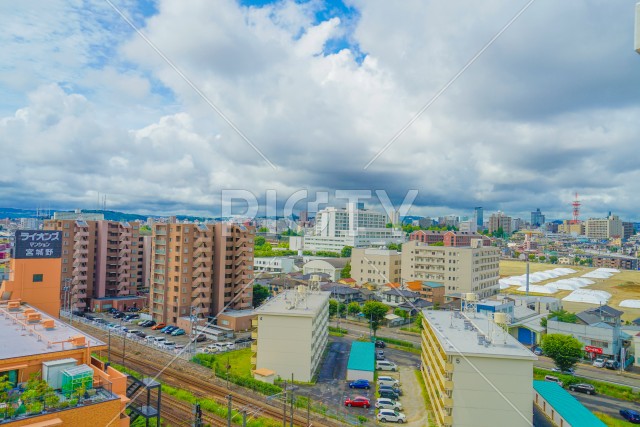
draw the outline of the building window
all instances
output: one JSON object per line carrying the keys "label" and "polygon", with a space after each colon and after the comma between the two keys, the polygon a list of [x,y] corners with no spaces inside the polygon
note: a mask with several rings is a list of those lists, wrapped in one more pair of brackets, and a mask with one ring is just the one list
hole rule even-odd
{"label": "building window", "polygon": [[33,282],[43,282],[43,274],[34,274],[33,277]]}

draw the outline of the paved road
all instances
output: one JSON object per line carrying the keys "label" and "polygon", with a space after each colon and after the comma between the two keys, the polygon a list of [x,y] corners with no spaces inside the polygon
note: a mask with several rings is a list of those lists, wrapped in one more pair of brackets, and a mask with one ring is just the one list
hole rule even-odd
{"label": "paved road", "polygon": [[549,420],[539,408],[534,404],[533,407],[533,427],[555,427],[553,423]]}
{"label": "paved road", "polygon": [[[611,370],[603,368],[598,368],[585,364],[578,364],[576,368],[576,376],[577,376],[589,379],[607,382],[619,385],[630,386],[636,392],[640,391],[640,376],[631,373],[625,372],[622,374],[618,371]],[[550,369],[556,366],[551,359],[540,355],[538,362],[535,362],[535,366],[544,369]]]}
{"label": "paved road", "polygon": [[[389,328],[383,327],[378,330],[376,335],[382,337],[399,339],[420,345],[420,336],[412,333],[405,333],[397,328]],[[349,335],[356,337],[356,338],[363,335],[368,336],[370,332],[367,324],[358,324],[341,322],[340,327],[347,330]],[[331,322],[331,326],[336,326],[335,322]]]}
{"label": "paved road", "polygon": [[622,418],[619,414],[619,410],[624,408],[633,409],[640,412],[640,403],[621,400],[610,397],[609,396],[599,395],[592,396],[581,393],[573,392],[566,390],[575,397],[588,409],[593,412],[601,412],[622,420]]}

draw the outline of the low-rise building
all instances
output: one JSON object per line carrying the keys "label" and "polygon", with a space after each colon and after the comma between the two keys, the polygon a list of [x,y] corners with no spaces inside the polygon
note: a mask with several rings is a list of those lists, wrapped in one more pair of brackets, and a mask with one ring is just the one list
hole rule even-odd
{"label": "low-rise building", "polygon": [[293,257],[255,257],[254,260],[254,272],[264,272],[280,274],[285,273],[289,273],[295,270],[295,261]]}
{"label": "low-rise building", "polygon": [[638,270],[638,259],[634,257],[619,255],[595,255],[592,257],[593,263],[593,267],[602,268],[627,269],[628,270]]}
{"label": "low-rise building", "polygon": [[[19,419],[12,421],[7,425],[26,426],[79,426],[88,425],[118,427],[129,427],[129,418],[124,411],[129,400],[126,396],[127,376],[93,357],[90,353],[107,349],[107,344],[79,330],[28,305],[15,301],[1,301],[0,306],[0,343],[4,344],[0,353],[0,373],[8,379],[14,389],[11,400],[0,402],[3,408],[0,414],[0,420],[7,415],[19,415]],[[38,390],[29,390],[28,380],[39,377],[44,382]],[[47,394],[42,393],[43,385],[50,389]],[[20,398],[26,393],[31,394],[30,398]]]}
{"label": "low-rise building", "polygon": [[324,259],[317,259],[311,260],[304,264],[303,271],[304,275],[323,273],[328,274],[329,280],[336,282],[340,279],[342,270],[344,269],[349,259],[347,258],[326,258]]}
{"label": "low-rise building", "polygon": [[293,374],[294,380],[308,382],[312,379],[319,365],[328,340],[329,292],[309,290],[302,286],[295,290],[285,291],[272,298],[255,310],[256,317],[253,324],[257,329],[252,332],[252,337],[257,340],[251,346],[253,353],[251,360],[253,369],[267,369],[273,371],[282,378],[290,378]]}
{"label": "low-rise building", "polygon": [[534,393],[534,403],[551,421],[555,426],[570,427],[580,427],[584,426],[595,427],[603,427],[607,426],[591,412],[586,408],[573,396],[556,383],[544,381],[533,381]]}
{"label": "low-rise building", "polygon": [[352,381],[360,379],[365,379],[371,382],[374,382],[375,366],[375,348],[373,343],[369,342],[362,342],[354,341],[352,344],[347,365],[347,380]]}
{"label": "low-rise building", "polygon": [[351,276],[358,284],[368,283],[380,286],[388,282],[399,282],[401,275],[401,256],[399,252],[395,250],[366,248],[353,248],[351,255]]}
{"label": "low-rise building", "polygon": [[422,298],[431,303],[441,305],[444,303],[445,293],[445,288],[443,284],[437,282],[416,280],[404,283],[409,290],[419,293]]}
{"label": "low-rise building", "polygon": [[422,364],[421,372],[426,385],[427,395],[432,405],[436,424],[441,427],[466,426],[488,427],[493,426],[528,427],[532,426],[533,374],[533,362],[538,358],[513,338],[499,325],[480,313],[454,312],[423,310],[423,323],[421,356]]}

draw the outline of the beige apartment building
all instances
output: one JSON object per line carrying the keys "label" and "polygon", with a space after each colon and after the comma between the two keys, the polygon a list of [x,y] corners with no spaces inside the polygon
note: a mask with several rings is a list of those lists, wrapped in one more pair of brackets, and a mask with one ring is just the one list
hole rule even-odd
{"label": "beige apartment building", "polygon": [[155,321],[175,324],[179,317],[195,314],[202,319],[217,315],[226,308],[230,310],[243,310],[252,308],[253,250],[255,232],[252,228],[241,225],[225,223],[207,224],[179,223],[157,223],[153,225],[152,248],[152,274],[149,299],[151,307],[150,311]]}
{"label": "beige apartment building", "polygon": [[143,238],[140,234],[140,222],[121,222],[101,220],[66,219],[53,219],[44,221],[44,230],[58,230],[62,232],[62,283],[61,283],[63,306],[69,307],[73,310],[83,310],[88,307],[101,306],[99,301],[105,302],[104,308],[114,305],[114,300],[119,300],[124,306],[128,300],[128,306],[141,305],[143,298],[138,296],[138,290],[143,287],[147,274],[144,265],[145,248]]}
{"label": "beige apartment building", "polygon": [[484,247],[481,239],[473,239],[469,247],[430,246],[418,241],[411,241],[403,244],[401,257],[402,273],[402,282],[406,283],[417,280],[440,283],[445,286],[445,294],[464,293],[472,292],[478,294],[483,299],[499,293],[499,249],[495,247]]}
{"label": "beige apartment building", "polygon": [[359,284],[369,283],[381,286],[387,283],[399,283],[401,278],[401,256],[399,252],[394,250],[362,248],[353,248],[351,256],[351,277]]}
{"label": "beige apartment building", "polygon": [[585,222],[579,222],[575,223],[570,220],[566,220],[562,222],[564,223],[558,225],[558,233],[566,234],[581,235],[585,234]]}
{"label": "beige apartment building", "polygon": [[421,345],[422,374],[433,410],[434,422],[440,427],[492,427],[496,426],[527,427],[532,426],[533,410],[533,362],[538,358],[491,319],[480,313],[423,310],[423,326]]}
{"label": "beige apartment building", "polygon": [[585,221],[585,233],[588,238],[602,240],[607,240],[613,238],[622,238],[624,234],[623,224],[617,215],[612,215],[606,218],[589,219]]}
{"label": "beige apartment building", "polygon": [[492,214],[489,219],[489,232],[492,233],[496,231],[501,228],[505,233],[510,234],[514,231],[512,228],[512,218],[499,211],[499,212]]}
{"label": "beige apartment building", "polygon": [[252,345],[252,370],[268,370],[283,378],[290,379],[293,373],[295,381],[310,382],[319,366],[328,338],[329,299],[331,292],[309,291],[306,286],[301,285],[296,289],[285,291],[272,298],[255,310],[256,317],[253,321],[253,326],[258,328],[252,332],[252,338],[256,339]]}

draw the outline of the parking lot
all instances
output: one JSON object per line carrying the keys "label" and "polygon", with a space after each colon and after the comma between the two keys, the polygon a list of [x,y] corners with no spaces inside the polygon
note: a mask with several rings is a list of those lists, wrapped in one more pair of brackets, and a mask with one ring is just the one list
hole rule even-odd
{"label": "parking lot", "polygon": [[[298,386],[295,392],[308,396],[330,408],[329,412],[344,416],[347,420],[356,421],[358,416],[363,416],[375,423],[377,411],[374,406],[377,401],[375,384],[371,384],[371,389],[350,389],[346,380],[347,366],[351,346],[352,338],[331,336],[329,342],[327,353],[319,370],[317,384]],[[425,413],[424,402],[414,372],[417,368],[420,361],[419,355],[389,348],[383,348],[385,359],[397,364],[399,368],[396,372],[384,371],[377,371],[378,376],[382,375],[394,377],[400,381],[403,394],[399,400],[404,408],[400,411],[406,414],[407,422],[413,425],[424,425]],[[371,408],[353,407],[345,407],[345,399],[360,396],[368,398],[371,404]]]}
{"label": "parking lot", "polygon": [[[232,341],[225,343],[225,345],[219,345],[208,339],[204,341],[190,344],[190,340],[189,331],[185,331],[184,335],[175,336],[165,333],[158,329],[153,330],[153,327],[143,327],[138,324],[145,320],[139,318],[128,320],[124,318],[114,318],[114,314],[108,313],[87,313],[86,317],[73,316],[73,322],[77,321],[94,326],[109,332],[113,338],[136,342],[163,351],[174,354],[181,353],[182,357],[189,358],[193,355],[193,351],[202,352],[208,347],[213,349],[215,344],[215,350],[211,351],[218,353],[250,346],[250,341],[239,343]],[[167,346],[166,342],[170,342]]]}

